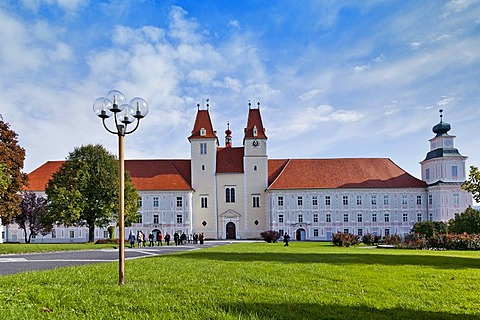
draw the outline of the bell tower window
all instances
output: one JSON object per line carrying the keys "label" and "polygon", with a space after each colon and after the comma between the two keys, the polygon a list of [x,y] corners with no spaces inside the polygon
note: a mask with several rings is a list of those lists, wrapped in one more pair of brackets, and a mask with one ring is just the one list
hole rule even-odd
{"label": "bell tower window", "polygon": [[258,135],[258,131],[256,125],[253,127],[253,136],[257,137],[256,136]]}
{"label": "bell tower window", "polygon": [[200,131],[200,136],[205,136],[206,134],[206,129],[205,128],[201,128]]}

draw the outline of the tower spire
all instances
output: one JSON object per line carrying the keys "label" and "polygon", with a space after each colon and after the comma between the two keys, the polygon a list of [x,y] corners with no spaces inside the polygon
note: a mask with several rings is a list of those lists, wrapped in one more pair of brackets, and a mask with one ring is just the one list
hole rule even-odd
{"label": "tower spire", "polygon": [[227,130],[225,132],[225,146],[227,147],[231,147],[232,145],[232,139],[231,134],[232,132],[229,127],[229,121],[227,121]]}

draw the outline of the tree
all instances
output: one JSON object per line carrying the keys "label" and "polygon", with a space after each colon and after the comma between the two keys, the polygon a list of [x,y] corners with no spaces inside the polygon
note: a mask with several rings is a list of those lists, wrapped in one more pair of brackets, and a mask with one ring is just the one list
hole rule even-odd
{"label": "tree", "polygon": [[27,174],[20,172],[23,168],[25,157],[25,150],[19,146],[17,137],[18,137],[17,133],[10,129],[9,125],[1,120],[0,121],[0,207],[0,216],[4,224],[9,223],[20,213],[20,204],[22,200],[20,193],[27,182]]}
{"label": "tree", "polygon": [[431,237],[435,235],[435,234],[442,233],[444,234],[448,232],[448,227],[446,223],[442,221],[422,221],[414,224],[412,231],[412,232],[416,233],[423,234],[427,237]]}
{"label": "tree", "polygon": [[52,226],[50,223],[45,223],[46,209],[46,200],[42,197],[38,196],[33,192],[27,191],[23,193],[23,199],[20,205],[21,210],[21,214],[16,217],[16,221],[20,228],[24,230],[25,243],[30,243],[32,236],[35,236],[39,234],[45,235],[51,232]]}
{"label": "tree", "polygon": [[[83,146],[75,149],[69,155],[65,162],[48,182],[46,189],[49,220],[54,223],[77,226],[87,226],[89,230],[89,242],[94,242],[94,227],[106,227],[118,214],[118,187],[119,183],[118,160],[100,144]],[[125,225],[127,226],[138,220],[139,196],[131,180],[130,175],[126,173],[125,178]]]}
{"label": "tree", "polygon": [[468,180],[464,181],[462,185],[462,189],[471,193],[476,202],[480,202],[480,171],[477,167],[473,166],[470,166],[470,170]]}
{"label": "tree", "polygon": [[455,233],[460,234],[464,233],[473,234],[480,234],[480,211],[474,209],[469,207],[462,213],[456,213],[454,219],[449,220],[449,230]]}

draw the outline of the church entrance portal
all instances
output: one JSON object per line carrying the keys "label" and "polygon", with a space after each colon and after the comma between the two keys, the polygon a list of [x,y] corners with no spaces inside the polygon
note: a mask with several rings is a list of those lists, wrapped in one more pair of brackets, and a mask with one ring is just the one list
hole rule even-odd
{"label": "church entrance portal", "polygon": [[306,233],[305,229],[301,228],[302,229],[297,229],[296,232],[296,240],[299,241],[304,241],[306,238]]}
{"label": "church entrance portal", "polygon": [[231,222],[228,222],[226,225],[226,239],[236,239],[236,228],[235,223]]}

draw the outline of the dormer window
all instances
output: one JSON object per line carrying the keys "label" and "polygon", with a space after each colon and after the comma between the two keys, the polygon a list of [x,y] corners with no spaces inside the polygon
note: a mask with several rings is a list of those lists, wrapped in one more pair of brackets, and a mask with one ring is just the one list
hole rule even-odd
{"label": "dormer window", "polygon": [[253,127],[253,136],[257,137],[256,136],[258,135],[258,131],[256,125]]}
{"label": "dormer window", "polygon": [[206,129],[205,128],[201,128],[200,131],[200,136],[206,136]]}

